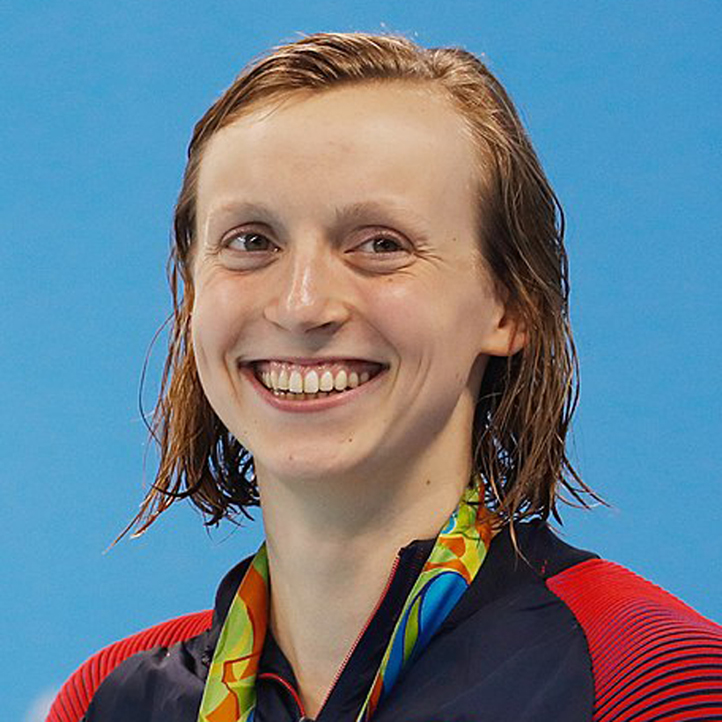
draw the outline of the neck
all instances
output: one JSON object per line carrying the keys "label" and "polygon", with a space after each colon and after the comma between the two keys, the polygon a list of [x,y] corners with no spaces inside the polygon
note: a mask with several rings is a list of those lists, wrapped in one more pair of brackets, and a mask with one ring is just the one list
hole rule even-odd
{"label": "neck", "polygon": [[275,479],[258,469],[267,542],[271,583],[271,628],[278,643],[293,667],[307,715],[316,716],[341,668],[344,660],[368,621],[387,583],[398,550],[412,541],[436,536],[457,504],[470,475],[470,464],[467,459],[456,465],[447,461],[437,471],[424,464],[424,474],[412,469],[397,469],[383,477],[376,471],[363,478],[296,483]]}

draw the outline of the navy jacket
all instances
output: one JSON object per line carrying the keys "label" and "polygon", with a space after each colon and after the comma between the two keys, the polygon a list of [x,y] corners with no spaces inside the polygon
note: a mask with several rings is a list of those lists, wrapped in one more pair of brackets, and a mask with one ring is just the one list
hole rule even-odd
{"label": "navy jacket", "polygon": [[[539,521],[515,525],[523,559],[514,551],[508,529],[494,538],[487,557],[472,584],[420,656],[377,709],[373,722],[585,722],[676,720],[722,720],[722,629],[662,590],[621,567],[566,545]],[[48,720],[60,722],[196,722],[208,668],[223,621],[250,560],[243,561],[224,578],[218,590],[212,620],[202,614],[185,616],[110,646],[80,668],[61,691]],[[434,540],[415,542],[402,550],[400,563],[378,610],[346,664],[316,720],[320,722],[355,722],[406,596],[432,548]],[[259,667],[255,722],[295,722],[306,719],[290,664],[269,633]]]}

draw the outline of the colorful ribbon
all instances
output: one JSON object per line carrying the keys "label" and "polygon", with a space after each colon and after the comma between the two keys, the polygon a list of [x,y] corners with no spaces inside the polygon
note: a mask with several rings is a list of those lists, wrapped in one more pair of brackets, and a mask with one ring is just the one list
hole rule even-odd
{"label": "colorful ribbon", "polygon": [[[366,699],[357,718],[357,722],[368,722],[381,701],[386,698],[407,667],[418,657],[471,583],[483,563],[492,535],[491,517],[481,502],[479,488],[476,484],[466,490],[458,506],[440,533],[430,555],[406,600]],[[268,623],[268,562],[265,544],[260,547],[244,577],[233,600],[218,641],[205,686],[198,722],[253,722],[256,701],[255,682]]]}

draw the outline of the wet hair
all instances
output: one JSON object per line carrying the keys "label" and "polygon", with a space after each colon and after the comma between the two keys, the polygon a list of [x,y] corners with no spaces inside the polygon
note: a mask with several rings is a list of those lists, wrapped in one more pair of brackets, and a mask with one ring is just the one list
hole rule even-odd
{"label": "wet hair", "polygon": [[150,429],[161,453],[156,477],[132,523],[140,534],[177,499],[187,498],[202,511],[208,525],[237,516],[260,503],[252,455],[228,430],[211,407],[200,384],[191,342],[190,318],[195,294],[191,269],[196,234],[196,196],[199,167],[205,147],[214,134],[257,106],[301,92],[317,92],[354,84],[398,82],[423,84],[445,95],[466,123],[479,153],[479,241],[486,263],[508,307],[527,332],[525,347],[510,357],[490,357],[482,382],[473,423],[473,464],[475,474],[483,480],[486,503],[506,522],[531,517],[558,518],[557,503],[560,498],[586,507],[595,495],[580,478],[567,456],[566,437],[579,394],[578,362],[569,320],[568,262],[563,242],[565,217],[507,92],[478,56],[456,47],[424,48],[403,36],[356,33],[317,33],[280,46],[250,63],[196,124],[188,150],[188,159],[174,217],[174,237],[167,270],[173,301],[168,353]]}

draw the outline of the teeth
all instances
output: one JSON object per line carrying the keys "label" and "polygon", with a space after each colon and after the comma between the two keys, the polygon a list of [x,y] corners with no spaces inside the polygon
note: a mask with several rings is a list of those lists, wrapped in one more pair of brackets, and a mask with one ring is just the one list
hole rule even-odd
{"label": "teeth", "polygon": [[314,369],[305,374],[303,386],[304,393],[309,394],[314,394],[318,392],[319,388],[319,379],[318,374]]}
{"label": "teeth", "polygon": [[327,392],[333,390],[334,386],[334,378],[332,373],[327,369],[322,375],[320,379],[319,385],[320,391]]}
{"label": "teeth", "polygon": [[346,371],[342,369],[337,373],[334,384],[334,388],[338,391],[342,391],[346,389],[347,383],[347,375]]}
{"label": "teeth", "polygon": [[294,370],[290,374],[288,390],[293,393],[303,393],[303,379],[299,371]]}
{"label": "teeth", "polygon": [[272,362],[272,367],[268,366],[257,374],[264,385],[281,397],[291,393],[295,399],[300,400],[325,397],[332,393],[339,393],[349,389],[354,389],[370,380],[372,374],[368,371],[359,372],[353,371],[349,372],[343,368],[337,370],[335,374],[329,368],[309,368],[308,370],[297,367],[291,368],[281,362]]}

